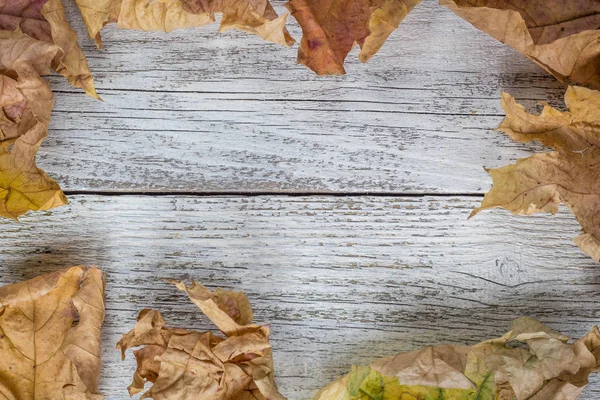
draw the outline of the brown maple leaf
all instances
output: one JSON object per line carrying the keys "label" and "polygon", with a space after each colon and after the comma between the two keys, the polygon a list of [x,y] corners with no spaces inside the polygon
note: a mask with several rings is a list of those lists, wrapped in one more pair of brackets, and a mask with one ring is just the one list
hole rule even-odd
{"label": "brown maple leaf", "polygon": [[64,10],[61,0],[6,0],[0,3],[0,29],[10,31],[20,31],[35,39],[54,44],[59,48],[52,62],[52,66],[57,72],[66,77],[72,85],[82,88],[88,95],[98,98],[86,58],[77,42],[77,36],[66,19]]}
{"label": "brown maple leaf", "polygon": [[526,142],[536,140],[554,149],[551,153],[534,155],[528,158],[519,160],[514,164],[500,168],[488,170],[493,179],[493,187],[485,196],[480,208],[473,211],[472,216],[484,209],[495,207],[502,207],[516,214],[530,214],[541,211],[556,213],[561,202],[569,206],[583,229],[583,233],[574,240],[579,247],[597,261],[600,260],[600,92],[580,87],[569,87],[564,98],[570,112],[561,112],[549,106],[545,106],[540,116],[530,114],[508,94],[502,93],[502,105],[507,115],[498,129],[517,141]]}
{"label": "brown maple leaf", "polygon": [[117,23],[120,28],[150,31],[162,31],[169,32],[177,29],[203,26],[215,22],[215,14],[222,13],[222,19],[219,31],[225,31],[229,29],[236,29],[257,35],[265,40],[284,45],[292,45],[294,41],[285,28],[286,15],[279,17],[268,0],[76,0],[87,28],[89,36],[95,40],[98,47],[102,47],[100,32],[104,25],[112,22]]}
{"label": "brown maple leaf", "polygon": [[302,28],[303,34],[298,55],[298,63],[305,65],[319,75],[330,75],[345,74],[344,61],[346,57],[356,43],[362,48],[358,59],[365,62],[377,53],[388,37],[393,32],[412,9],[421,1],[419,0],[292,0],[285,4]]}
{"label": "brown maple leaf", "polygon": [[479,29],[512,47],[542,67],[562,82],[570,81],[600,89],[600,2],[596,0],[579,0],[575,1],[553,0],[440,0],[440,4],[444,5]]}
{"label": "brown maple leaf", "polygon": [[60,49],[56,46],[47,42],[36,40],[20,32],[0,31],[0,216],[14,219],[30,210],[45,210],[65,204],[67,201],[58,184],[35,166],[35,156],[39,146],[47,135],[51,111],[54,103],[53,96],[48,84],[42,79],[40,75],[49,73],[51,63]]}
{"label": "brown maple leaf", "polygon": [[534,400],[577,400],[588,383],[588,377],[591,373],[600,371],[600,331],[596,326],[584,337],[570,344],[568,338],[529,318],[514,320],[512,330],[500,338],[486,341],[470,347],[442,345],[375,360],[367,367],[353,366],[350,373],[332,383],[317,393],[313,400],[334,400],[379,399],[385,400],[408,399]]}
{"label": "brown maple leaf", "polygon": [[104,276],[97,268],[74,267],[61,271],[41,276],[28,281],[0,288],[0,394],[4,399],[25,400],[66,400],[70,399],[101,400],[102,396],[98,394],[98,384],[100,372],[100,331],[104,316]]}
{"label": "brown maple leaf", "polygon": [[253,315],[248,299],[243,293],[218,289],[212,292],[200,284],[194,283],[189,287],[180,282],[171,282],[178,288],[187,293],[190,299],[227,337],[222,337],[209,332],[199,332],[183,329],[166,327],[160,312],[147,309],[140,312],[136,326],[120,340],[116,347],[121,350],[124,359],[127,348],[145,346],[133,353],[138,365],[132,383],[128,389],[131,396],[142,391],[147,380],[154,385],[141,397],[162,400],[187,400],[192,392],[195,397],[205,400],[285,400],[275,385],[271,345],[269,341],[269,327],[251,324]]}

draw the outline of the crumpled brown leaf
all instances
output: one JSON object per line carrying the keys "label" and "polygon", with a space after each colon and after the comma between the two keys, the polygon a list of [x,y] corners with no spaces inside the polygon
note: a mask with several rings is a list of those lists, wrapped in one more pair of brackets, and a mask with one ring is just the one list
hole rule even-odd
{"label": "crumpled brown leaf", "polygon": [[332,75],[345,74],[344,61],[346,57],[356,43],[361,47],[359,58],[364,63],[377,53],[389,36],[416,5],[420,3],[420,0],[292,0],[285,4],[302,28],[303,34],[298,55],[298,63],[305,65],[319,75]]}
{"label": "crumpled brown leaf", "polygon": [[47,135],[51,111],[54,103],[52,93],[48,85],[39,75],[50,73],[50,64],[60,50],[56,45],[36,40],[20,32],[0,31],[0,216],[14,219],[30,210],[45,210],[66,204],[67,200],[57,183],[35,166],[35,155],[41,143]]}
{"label": "crumpled brown leaf", "polygon": [[500,41],[512,47],[539,65],[562,82],[570,81],[600,89],[600,2],[596,0],[580,0],[574,1],[548,0],[440,0],[440,4],[447,6],[455,13]]}
{"label": "crumpled brown leaf", "polygon": [[537,212],[545,212],[556,213],[561,202],[569,206],[583,229],[583,233],[575,239],[575,243],[595,260],[600,262],[600,92],[580,87],[569,87],[564,98],[570,112],[561,112],[549,106],[545,106],[540,116],[530,114],[508,94],[502,93],[502,105],[507,114],[499,129],[518,142],[527,142],[536,140],[555,150],[554,152],[534,155],[528,158],[519,160],[514,164],[500,168],[488,170],[493,179],[493,187],[485,196],[480,207],[473,211],[472,216],[484,209],[502,207],[516,214],[531,214]]}
{"label": "crumpled brown leaf", "polygon": [[222,32],[231,29],[236,29],[257,35],[265,40],[284,45],[290,45],[295,42],[284,27],[288,15],[278,16],[274,9],[268,0],[76,0],[87,28],[89,36],[95,40],[98,47],[102,47],[100,32],[104,25],[115,21],[120,28],[150,31],[162,31],[169,32],[177,29],[203,26],[215,22],[215,14],[222,13],[222,19],[219,31]]}
{"label": "crumpled brown leaf", "polygon": [[350,373],[322,389],[312,400],[392,400],[405,399],[456,400],[576,400],[583,391],[588,382],[588,377],[591,373],[600,371],[600,330],[596,326],[584,337],[572,343],[568,343],[569,338],[550,329],[530,318],[514,320],[512,330],[502,337],[484,342],[471,347],[463,346],[436,346],[373,361],[369,367],[353,367]]}
{"label": "crumpled brown leaf", "polygon": [[101,363],[100,358],[100,331],[104,316],[104,276],[98,268],[89,268],[78,266],[38,277],[28,281],[0,288],[0,393],[3,399],[18,400],[101,400],[103,396],[97,394]]}
{"label": "crumpled brown leaf", "polygon": [[77,42],[77,36],[66,19],[65,12],[61,0],[5,0],[0,5],[0,29],[4,30],[22,32],[31,37],[38,40],[55,44],[58,48],[51,65],[57,72],[66,77],[71,84],[84,90],[90,96],[98,98],[86,58]]}
{"label": "crumpled brown leaf", "polygon": [[251,324],[253,315],[248,299],[243,293],[218,289],[214,292],[195,282],[188,288],[183,282],[173,282],[177,288],[187,293],[190,299],[227,337],[221,337],[209,332],[199,332],[183,329],[166,327],[160,312],[147,309],[140,312],[136,326],[120,340],[116,347],[121,350],[123,359],[128,348],[145,346],[134,352],[138,366],[132,383],[128,389],[131,396],[143,391],[146,381],[152,382],[153,386],[140,397],[161,400],[186,400],[192,397],[204,400],[286,400],[278,391],[274,379],[274,370],[271,347],[269,341],[269,327]]}

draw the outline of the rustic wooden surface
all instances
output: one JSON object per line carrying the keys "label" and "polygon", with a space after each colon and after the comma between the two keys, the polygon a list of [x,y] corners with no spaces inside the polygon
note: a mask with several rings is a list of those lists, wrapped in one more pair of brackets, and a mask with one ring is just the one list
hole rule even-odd
{"label": "rustic wooden surface", "polygon": [[[122,363],[113,347],[121,334],[132,328],[138,310],[151,306],[162,311],[170,325],[201,329],[211,328],[193,304],[158,278],[195,279],[211,287],[241,288],[250,296],[259,323],[271,323],[278,381],[282,392],[292,399],[308,399],[315,390],[345,372],[352,363],[365,363],[375,357],[437,343],[470,344],[505,333],[514,317],[530,315],[571,336],[580,336],[600,320],[600,269],[572,243],[580,228],[566,208],[556,216],[514,217],[499,209],[466,219],[491,184],[482,167],[503,165],[542,149],[539,145],[516,144],[493,130],[503,116],[498,100],[500,91],[508,91],[533,110],[540,100],[560,106],[564,87],[534,65],[428,0],[415,10],[368,65],[360,64],[354,51],[348,61],[348,77],[319,78],[294,63],[296,50],[263,43],[257,38],[234,32],[218,34],[215,26],[169,34],[130,32],[108,27],[104,34],[105,49],[100,53],[80,34],[104,103],[88,99],[56,76],[48,78],[57,96],[51,131],[39,154],[39,164],[68,192],[71,204],[60,209],[26,216],[20,223],[0,220],[0,285],[77,264],[100,265],[108,274],[107,315],[103,336],[103,370],[101,388],[108,400],[124,399],[135,366],[131,358]],[[595,377],[582,399],[592,400],[600,397],[600,379]],[[67,8],[79,33],[84,31],[71,4]],[[293,20],[289,27],[296,38],[301,37]]]}

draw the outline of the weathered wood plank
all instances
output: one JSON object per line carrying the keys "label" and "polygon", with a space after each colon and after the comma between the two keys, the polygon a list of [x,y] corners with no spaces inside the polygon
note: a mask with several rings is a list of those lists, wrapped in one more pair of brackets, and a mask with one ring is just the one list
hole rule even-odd
{"label": "weathered wood plank", "polygon": [[[500,122],[499,92],[506,89],[530,106],[547,99],[558,105],[565,89],[530,62],[433,2],[427,0],[413,12],[375,58],[363,66],[353,53],[348,59],[349,76],[322,78],[295,63],[296,49],[267,44],[254,36],[232,32],[218,34],[215,26],[164,34],[119,30],[110,25],[104,32],[105,48],[101,53],[81,34],[104,103],[97,102],[70,88],[60,76],[50,78],[57,98],[50,134],[40,151],[40,166],[59,181],[65,190],[235,192],[316,192],[481,193],[491,186],[483,166],[497,166],[528,155],[533,146],[515,144],[500,134],[488,131]],[[289,25],[297,39],[301,35],[293,19]],[[71,20],[77,21],[77,13],[70,7]],[[85,32],[79,21],[77,31]]]}
{"label": "weathered wood plank", "polygon": [[[77,264],[99,264],[108,274],[107,301],[108,311],[103,337],[104,365],[101,386],[108,400],[126,399],[125,388],[133,371],[133,360],[122,363],[113,347],[120,334],[130,329],[140,308],[153,307],[162,310],[170,324],[201,329],[209,327],[190,302],[158,278],[196,279],[212,287],[220,286],[244,290],[253,302],[259,322],[271,322],[278,378],[282,391],[292,399],[306,399],[322,384],[342,374],[351,363],[366,363],[370,358],[441,342],[470,344],[503,333],[513,318],[523,315],[533,316],[572,336],[582,336],[592,325],[600,323],[600,282],[597,265],[570,242],[580,229],[567,209],[555,216],[514,217],[502,211],[485,212],[470,221],[465,219],[480,197],[240,197],[72,196],[70,205],[51,212],[31,214],[18,223],[0,220],[0,285],[32,277],[38,274]],[[596,377],[583,399],[592,400],[600,396],[600,381]]]}

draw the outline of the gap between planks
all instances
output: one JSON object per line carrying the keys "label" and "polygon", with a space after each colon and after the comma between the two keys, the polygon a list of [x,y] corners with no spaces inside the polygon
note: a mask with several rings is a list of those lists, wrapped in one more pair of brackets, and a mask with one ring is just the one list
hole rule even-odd
{"label": "gap between planks", "polygon": [[382,192],[360,191],[347,191],[343,192],[337,191],[191,191],[163,190],[151,191],[153,190],[133,191],[114,191],[106,190],[102,191],[94,190],[66,190],[62,192],[67,196],[82,196],[86,195],[97,196],[139,196],[150,197],[155,196],[159,197],[172,196],[201,197],[260,197],[264,196],[277,197],[325,197],[329,196],[334,197],[389,197],[393,198],[400,197],[414,198],[435,197],[445,198],[458,196],[463,197],[483,198],[483,194],[478,192],[464,193],[430,193],[408,192]]}

